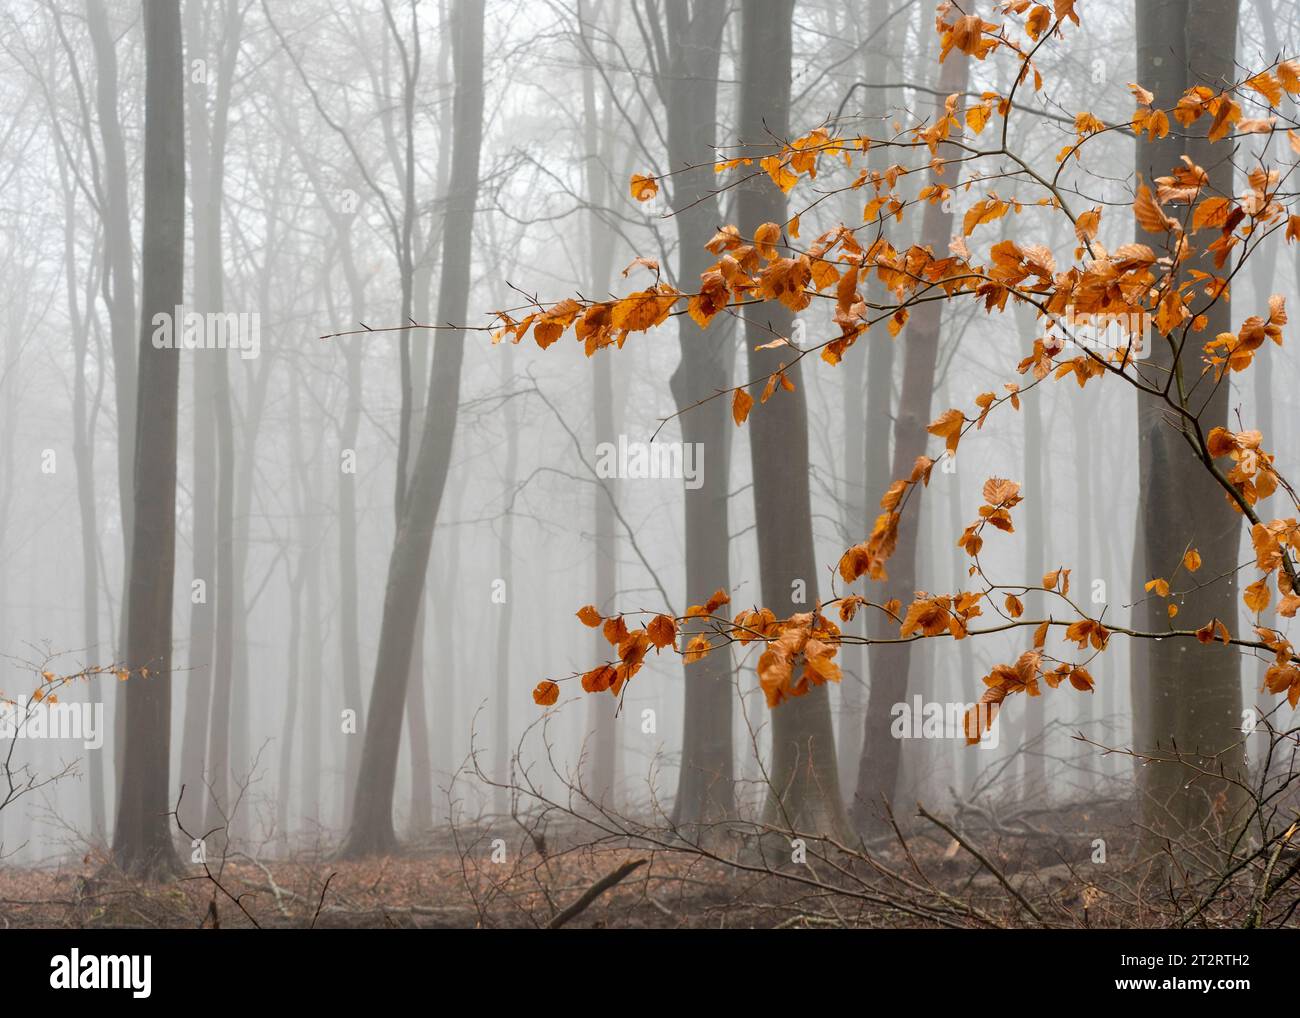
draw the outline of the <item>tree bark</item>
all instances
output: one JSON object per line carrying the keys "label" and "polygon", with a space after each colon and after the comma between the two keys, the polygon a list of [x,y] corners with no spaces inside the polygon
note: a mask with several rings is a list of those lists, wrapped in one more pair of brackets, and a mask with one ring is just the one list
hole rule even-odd
{"label": "tree bark", "polygon": [[[76,229],[79,219],[76,206],[76,189],[61,149],[56,151],[64,198],[64,267],[67,303],[74,351],[73,402],[73,446],[79,514],[82,575],[82,608],[85,649],[92,664],[103,664],[99,642],[98,591],[99,577],[99,551],[95,494],[93,421],[98,418],[101,393],[97,390],[92,401],[87,385],[87,359],[91,326],[94,279],[98,270],[97,252],[93,251],[85,275],[86,289],[84,311],[78,299]],[[92,840],[99,842],[105,838],[107,829],[104,791],[103,756],[99,748],[86,748],[86,756]],[[97,677],[86,684],[86,696],[92,704],[97,691],[102,695],[103,686]]]}
{"label": "tree bark", "polygon": [[[497,605],[498,621],[495,655],[494,722],[492,745],[493,772],[492,780],[498,784],[493,791],[493,810],[499,815],[505,815],[509,806],[509,787],[504,787],[511,783],[510,702],[512,695],[510,680],[511,638],[513,617],[512,562],[514,523],[513,503],[508,497],[498,547],[497,580],[503,584],[504,603]],[[517,483],[519,442],[517,411],[514,397],[506,394],[503,408],[502,426],[504,431],[506,447],[504,475],[506,493],[513,492]],[[513,380],[513,349],[509,347],[501,352],[500,381],[502,392],[506,393]]]}
{"label": "tree bark", "polygon": [[[1022,401],[1024,424],[1023,490],[1029,494],[1023,509],[1025,583],[1037,584],[1045,573],[1044,548],[1047,537],[1045,519],[1050,506],[1050,493],[1044,468],[1044,436],[1042,400],[1047,389],[1040,387]],[[1026,696],[1024,715],[1024,735],[1019,749],[1022,755],[1020,795],[1028,801],[1047,794],[1045,766],[1045,721],[1044,698],[1040,696]],[[1031,349],[1036,331],[1035,315],[1026,305],[1017,302],[1013,312],[1020,340],[1020,349]],[[1043,617],[1048,608],[1042,595],[1029,591],[1024,600],[1026,610],[1032,617]],[[1078,572],[1079,565],[1076,561],[1076,583],[1081,579],[1086,587],[1086,575]],[[1069,396],[1078,400],[1083,392],[1071,392]]]}
{"label": "tree bark", "polygon": [[[137,331],[134,266],[125,146],[118,109],[118,77],[116,52],[103,0],[86,0],[87,25],[96,59],[96,108],[103,148],[104,183],[103,216],[107,270],[104,282],[104,299],[108,308],[118,430],[117,453],[118,494],[123,538],[123,563],[130,563],[134,502],[134,453],[137,388]],[[114,765],[117,778],[121,778],[125,745],[126,687],[118,685],[115,716]],[[120,661],[126,654],[130,567],[124,564],[116,656]]]}
{"label": "tree bark", "polygon": [[[657,83],[666,107],[667,161],[674,170],[670,197],[678,232],[676,286],[690,291],[713,260],[705,248],[721,217],[711,166],[717,134],[718,74],[723,29],[728,13],[726,5],[672,0],[664,5],[666,49],[657,68]],[[671,378],[671,391],[680,415],[683,442],[704,450],[704,464],[699,488],[684,487],[686,604],[703,604],[716,589],[730,589],[728,490],[733,426],[725,400],[718,399],[696,406],[703,398],[732,385],[734,347],[728,322],[713,323],[704,331],[684,316],[677,326],[681,358]],[[720,650],[684,668],[684,710],[681,765],[671,819],[692,838],[706,837],[714,824],[735,815],[733,727],[733,671],[730,653]],[[682,646],[704,627],[686,623],[678,637]]]}
{"label": "tree bark", "polygon": [[[460,370],[464,352],[464,333],[458,329],[435,332],[433,365],[419,450],[390,559],[377,662],[353,811],[353,823],[342,853],[352,858],[396,847],[392,818],[393,791],[401,723],[419,603],[428,565],[432,535],[449,468],[459,400]],[[464,322],[470,283],[472,228],[478,185],[483,99],[483,0],[458,0],[455,15],[456,93],[454,103],[454,149],[440,285],[438,322]]]}
{"label": "tree bark", "polygon": [[[797,364],[787,369],[794,392],[781,391],[749,418],[756,525],[763,603],[780,618],[811,610],[817,599],[817,572],[811,523],[807,408],[801,372]],[[848,828],[840,795],[828,689],[824,684],[772,711],[772,758],[765,820],[774,826],[811,835],[842,836]],[[742,143],[759,148],[787,135],[791,80],[793,0],[743,3],[739,130]],[[794,317],[784,305],[772,301],[748,308],[744,318],[748,376],[755,380],[777,370],[783,359],[780,350],[755,350],[774,336],[790,336]],[[786,223],[786,196],[766,178],[754,177],[738,188],[737,210],[741,234],[750,238],[763,222]]]}
{"label": "tree bark", "polygon": [[[587,5],[579,0],[578,15],[585,58],[582,72],[584,144],[584,175],[589,209],[586,217],[589,283],[593,298],[608,292],[612,268],[614,233],[602,222],[601,213],[606,200],[606,174],[600,143],[601,127],[595,102],[594,67],[595,57],[587,37]],[[583,749],[582,789],[592,800],[608,809],[615,808],[618,737],[615,714],[618,702],[614,697],[590,696],[587,702],[588,721]],[[593,529],[595,544],[594,568],[595,603],[602,613],[613,612],[617,578],[615,499],[617,486],[613,479],[597,478],[592,494]],[[593,446],[616,441],[611,350],[602,350],[591,357],[593,404]],[[598,660],[608,655],[608,645],[598,629],[591,637]]]}
{"label": "tree bark", "polygon": [[[1236,650],[1218,644],[1190,647],[1183,641],[1147,642],[1143,661],[1134,662],[1135,697],[1144,700],[1144,724],[1135,733],[1135,750],[1154,759],[1137,770],[1147,826],[1154,833],[1183,838],[1217,815],[1218,823],[1233,823],[1237,794],[1225,779],[1242,776],[1240,663]],[[1137,559],[1142,560],[1144,578],[1171,576],[1189,545],[1202,553],[1202,576],[1223,578],[1183,596],[1181,614],[1198,623],[1217,617],[1231,626],[1239,616],[1236,577],[1242,520],[1156,402],[1139,393],[1138,438],[1140,508]],[[1196,0],[1153,0],[1137,4],[1137,79],[1155,94],[1154,107],[1170,108],[1187,88],[1200,83],[1222,88],[1233,81],[1238,4]],[[1148,181],[1171,170],[1185,154],[1209,173],[1207,193],[1233,194],[1233,165],[1222,145],[1211,147],[1201,123],[1157,140],[1137,139],[1135,168]],[[1152,329],[1152,355],[1143,365],[1144,374],[1162,385],[1175,365],[1168,343]],[[1228,424],[1229,385],[1223,384],[1208,398],[1201,419],[1204,428]],[[1150,630],[1167,626],[1164,600],[1148,597],[1135,611],[1135,625]],[[1230,301],[1224,296],[1209,309],[1204,336],[1231,330]],[[1178,367],[1188,387],[1201,373],[1199,343],[1193,338],[1186,345]],[[1211,254],[1188,265],[1214,273]],[[1137,240],[1160,248],[1164,241],[1137,230]],[[1223,769],[1224,779],[1200,775],[1202,767],[1212,775]]]}
{"label": "tree bark", "polygon": [[115,863],[129,874],[149,878],[171,875],[178,867],[169,832],[172,610],[175,552],[175,519],[179,350],[154,347],[155,316],[172,316],[183,297],[185,189],[182,49],[179,0],[155,0],[143,10],[146,69],[142,319],[140,331],[138,426],[135,436],[134,513],[127,628],[127,664],[134,671],[126,685],[126,739],[113,844]]}
{"label": "tree bark", "polygon": [[[871,522],[870,510],[888,487],[894,340],[884,330],[878,330],[858,340],[866,349],[846,357],[842,365],[845,406],[845,529],[852,544]],[[842,789],[853,789],[862,752],[867,696],[867,654],[862,646],[845,645],[841,650],[843,676],[837,734],[840,779]],[[888,113],[893,92],[880,86],[888,81],[891,41],[897,34],[887,0],[870,0],[865,27],[868,37],[863,47],[864,104]],[[879,172],[887,168],[889,149],[876,145],[867,153],[868,169]],[[845,633],[866,635],[870,613],[865,613],[842,627]],[[866,283],[869,302],[880,304],[884,288],[873,275]],[[850,204],[856,204],[857,192],[851,192]]]}
{"label": "tree bark", "polygon": [[[875,644],[869,648],[869,670],[872,678],[864,734],[864,744],[852,814],[855,828],[861,832],[880,830],[883,820],[882,804],[892,798],[899,773],[900,741],[891,736],[892,706],[902,701],[907,693],[910,650],[909,644]],[[925,452],[942,318],[942,303],[929,301],[916,308],[905,331],[903,379],[894,427],[893,477],[909,476],[916,458]],[[906,608],[916,590],[918,537],[924,500],[916,500],[902,516],[894,556],[889,560],[887,596],[900,598]],[[920,243],[939,257],[944,257],[951,234],[952,214],[933,202],[923,212]],[[963,53],[951,52],[943,65],[938,85],[937,114],[942,116],[945,96],[966,91],[969,61]],[[941,145],[940,155],[953,153]]]}

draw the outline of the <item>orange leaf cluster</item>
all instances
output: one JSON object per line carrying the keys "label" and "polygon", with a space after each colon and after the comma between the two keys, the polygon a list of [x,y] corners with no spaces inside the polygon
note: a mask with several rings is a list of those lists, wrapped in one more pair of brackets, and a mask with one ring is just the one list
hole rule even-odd
{"label": "orange leaf cluster", "polygon": [[921,455],[916,461],[909,479],[895,480],[881,500],[881,508],[886,510],[878,516],[868,539],[846,550],[839,560],[839,573],[846,583],[851,583],[866,573],[872,581],[887,579],[885,563],[895,550],[901,516],[900,507],[908,490],[917,484],[928,485],[931,471],[935,461]]}
{"label": "orange leaf cluster", "polygon": [[979,519],[966,527],[957,543],[972,557],[978,556],[984,540],[980,534],[987,524],[1005,532],[1014,532],[1010,511],[1023,500],[1018,483],[1000,478],[989,478],[982,489],[985,502],[979,509]]}
{"label": "orange leaf cluster", "polygon": [[[594,605],[586,605],[574,613],[582,623],[591,628],[601,628],[604,638],[616,649],[617,660],[601,664],[583,674],[580,679],[583,690],[592,694],[608,690],[617,697],[628,680],[640,670],[645,657],[652,647],[657,653],[665,647],[676,649],[678,622],[669,615],[658,614],[638,629],[629,628],[624,615],[616,614],[605,618]],[[538,684],[533,693],[534,702],[543,706],[553,705],[558,699],[559,687],[548,679]],[[721,596],[724,604],[727,596],[721,590],[714,597]]]}
{"label": "orange leaf cluster", "polygon": [[1273,295],[1269,301],[1270,312],[1267,320],[1254,316],[1248,317],[1243,323],[1238,333],[1226,332],[1220,334],[1203,346],[1207,363],[1214,367],[1217,378],[1221,376],[1225,367],[1232,372],[1242,371],[1250,365],[1254,357],[1254,351],[1261,347],[1267,338],[1279,346],[1283,345],[1281,326],[1287,323],[1285,300],[1281,295]]}
{"label": "orange leaf cluster", "polygon": [[[1260,447],[1262,435],[1257,429],[1233,433],[1222,427],[1214,427],[1207,436],[1206,445],[1209,456],[1215,459],[1230,457],[1234,464],[1226,477],[1247,505],[1253,506],[1261,499],[1269,497],[1276,489],[1278,481],[1273,464],[1273,456],[1264,452]],[[1230,504],[1240,512],[1240,507],[1237,502],[1225,494]]]}
{"label": "orange leaf cluster", "polygon": [[765,622],[766,648],[759,659],[757,669],[759,678],[768,706],[773,709],[788,699],[804,695],[812,689],[827,682],[840,682],[841,669],[834,659],[839,647],[840,631],[836,624],[815,611],[793,615],[782,622]]}

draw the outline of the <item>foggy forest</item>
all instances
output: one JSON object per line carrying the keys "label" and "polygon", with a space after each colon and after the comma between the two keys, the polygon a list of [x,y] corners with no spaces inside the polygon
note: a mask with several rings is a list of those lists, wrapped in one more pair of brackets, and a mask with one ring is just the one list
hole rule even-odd
{"label": "foggy forest", "polygon": [[1288,430],[1300,375],[1290,323],[1300,282],[1300,7],[1274,0],[197,0],[4,0],[0,36],[0,924],[7,928],[1241,929],[1300,926],[1300,655],[1289,640],[1300,599],[1300,452]]}

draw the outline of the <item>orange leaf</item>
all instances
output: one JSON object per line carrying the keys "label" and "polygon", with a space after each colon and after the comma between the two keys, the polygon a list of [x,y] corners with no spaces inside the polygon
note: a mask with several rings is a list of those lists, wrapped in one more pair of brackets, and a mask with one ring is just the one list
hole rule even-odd
{"label": "orange leaf", "polygon": [[616,670],[613,666],[606,664],[597,667],[582,676],[581,681],[584,690],[590,693],[599,693],[611,688],[616,676]]}
{"label": "orange leaf", "polygon": [[754,236],[754,243],[756,251],[764,260],[771,261],[776,257],[776,244],[780,238],[780,226],[773,222],[765,222],[756,229]]}
{"label": "orange leaf", "polygon": [[717,609],[726,604],[730,603],[730,599],[727,593],[723,589],[719,588],[708,600],[705,605],[705,614],[713,614]]}
{"label": "orange leaf", "polygon": [[657,649],[670,645],[674,643],[677,630],[677,626],[675,620],[668,616],[660,614],[656,616],[646,627],[647,634]]}
{"label": "orange leaf", "polygon": [[927,431],[932,434],[945,439],[947,449],[951,454],[956,452],[961,435],[962,428],[965,423],[965,418],[960,410],[954,408],[945,411],[933,422],[928,426]]}
{"label": "orange leaf", "polygon": [[628,635],[628,629],[622,616],[612,616],[605,621],[603,628],[603,635],[610,644],[616,647],[623,643]]}
{"label": "orange leaf", "polygon": [[1162,578],[1156,578],[1149,581],[1144,585],[1144,589],[1149,592],[1153,590],[1161,597],[1168,597],[1170,590],[1168,581]]}
{"label": "orange leaf", "polygon": [[711,644],[705,636],[699,635],[690,640],[683,656],[684,663],[689,664],[699,660],[706,656],[711,649]]}
{"label": "orange leaf", "polygon": [[754,403],[753,397],[743,388],[737,388],[733,398],[732,414],[736,425],[740,426],[747,418]]}
{"label": "orange leaf", "polygon": [[1049,627],[1049,621],[1044,621],[1035,630],[1033,642],[1034,647],[1039,649],[1044,648]]}
{"label": "orange leaf", "polygon": [[1268,586],[1268,577],[1264,577],[1249,585],[1244,592],[1243,598],[1246,605],[1251,611],[1258,613],[1264,611],[1271,601],[1271,592]]}
{"label": "orange leaf", "polygon": [[1133,206],[1135,218],[1142,229],[1150,233],[1161,233],[1177,229],[1179,224],[1164,213],[1147,185],[1143,182],[1139,187]]}
{"label": "orange leaf", "polygon": [[659,188],[656,180],[652,177],[639,174],[632,174],[630,182],[630,194],[638,202],[648,201],[658,193]]}
{"label": "orange leaf", "polygon": [[537,685],[532,693],[535,703],[542,706],[550,706],[557,702],[559,694],[559,687],[554,681],[544,680]]}

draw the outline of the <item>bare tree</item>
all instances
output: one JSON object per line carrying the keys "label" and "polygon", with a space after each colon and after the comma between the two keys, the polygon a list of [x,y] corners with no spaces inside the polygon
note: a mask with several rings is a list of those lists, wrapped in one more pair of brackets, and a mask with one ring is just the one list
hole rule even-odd
{"label": "bare tree", "polygon": [[126,871],[146,877],[168,876],[177,866],[169,825],[172,625],[172,599],[174,578],[179,350],[153,344],[154,329],[182,303],[185,229],[184,90],[179,0],[155,0],[144,12],[146,76],[142,318],[140,330],[138,426],[135,437],[135,505],[130,574],[126,660],[136,675],[126,685],[126,738],[113,843],[115,861]]}
{"label": "bare tree", "polygon": [[[425,423],[390,562],[376,668],[353,808],[352,826],[342,852],[353,857],[394,847],[392,808],[398,744],[417,617],[436,519],[448,472],[459,401],[460,369],[464,354],[464,333],[456,328],[436,332]],[[473,216],[478,187],[483,101],[483,0],[458,0],[454,12],[456,92],[454,113],[452,173],[448,192],[438,310],[439,323],[463,323],[467,312]]]}
{"label": "bare tree", "polygon": [[[810,502],[807,403],[797,362],[784,371],[794,390],[778,392],[762,412],[751,418],[751,457],[762,594],[765,605],[782,616],[810,610],[817,600],[817,562],[813,546]],[[772,718],[771,795],[767,806],[770,822],[794,831],[840,836],[848,829],[840,794],[828,689],[822,685],[775,708]],[[748,0],[742,6],[739,133],[742,143],[762,149],[787,135],[792,55],[791,37],[794,0],[771,3]],[[792,332],[793,314],[784,305],[771,301],[748,309],[744,316],[749,380],[763,380],[783,369],[783,348],[755,349]],[[766,221],[784,225],[787,217],[786,196],[762,175],[752,174],[738,189],[737,216],[741,233],[750,237]]]}

